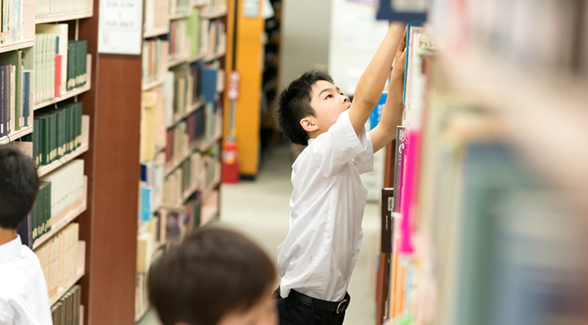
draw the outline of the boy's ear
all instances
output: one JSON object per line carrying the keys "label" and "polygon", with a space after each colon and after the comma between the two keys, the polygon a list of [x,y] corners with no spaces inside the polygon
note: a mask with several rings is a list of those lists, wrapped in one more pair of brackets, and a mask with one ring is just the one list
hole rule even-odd
{"label": "boy's ear", "polygon": [[318,125],[316,124],[316,120],[312,115],[305,117],[300,120],[300,123],[302,127],[305,131],[310,133],[315,131],[319,129]]}

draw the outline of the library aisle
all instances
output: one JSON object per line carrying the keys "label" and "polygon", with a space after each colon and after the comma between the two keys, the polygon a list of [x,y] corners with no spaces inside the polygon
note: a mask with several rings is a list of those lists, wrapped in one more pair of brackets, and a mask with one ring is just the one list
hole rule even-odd
{"label": "library aisle", "polygon": [[[275,261],[276,249],[288,232],[289,201],[292,188],[290,181],[292,159],[289,143],[283,142],[271,147],[262,159],[257,179],[253,182],[240,182],[236,185],[228,184],[223,184],[221,195],[221,210],[220,223],[237,229],[245,233],[260,244]],[[367,203],[363,223],[364,238],[360,252],[350,284],[349,291],[352,301],[346,315],[344,325],[362,325],[375,323],[374,287],[375,283],[375,251],[379,246],[379,205]],[[159,325],[155,312],[151,309],[138,324],[143,325]]]}

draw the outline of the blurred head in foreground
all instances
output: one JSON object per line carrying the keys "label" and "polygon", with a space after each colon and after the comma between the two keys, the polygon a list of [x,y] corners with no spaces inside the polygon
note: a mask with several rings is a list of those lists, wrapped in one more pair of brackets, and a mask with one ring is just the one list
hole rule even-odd
{"label": "blurred head in foreground", "polygon": [[214,227],[204,227],[186,236],[182,243],[169,249],[151,267],[148,279],[149,301],[155,308],[163,325],[235,325],[240,324],[273,325],[277,324],[276,302],[272,295],[277,278],[277,274],[274,264],[264,251],[255,243],[235,231]]}

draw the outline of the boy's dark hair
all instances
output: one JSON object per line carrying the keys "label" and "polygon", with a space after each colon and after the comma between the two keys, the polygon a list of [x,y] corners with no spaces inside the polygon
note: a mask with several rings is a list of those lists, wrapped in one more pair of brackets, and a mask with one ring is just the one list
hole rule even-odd
{"label": "boy's dark hair", "polygon": [[17,229],[19,225],[27,216],[31,210],[37,195],[39,188],[39,179],[36,168],[33,161],[19,150],[10,146],[0,146],[0,227],[7,229]]}
{"label": "boy's dark hair", "polygon": [[292,82],[281,93],[278,98],[277,105],[274,115],[276,122],[284,135],[294,143],[303,145],[307,145],[308,133],[304,130],[300,124],[300,120],[307,116],[314,116],[315,112],[310,104],[311,100],[311,89],[313,84],[320,80],[327,81],[333,83],[331,76],[324,72],[317,70],[312,70],[305,73],[300,77]]}
{"label": "boy's dark hair", "polygon": [[203,227],[190,234],[177,246],[172,247],[166,252],[150,268],[148,282],[149,301],[155,307],[161,320],[164,325],[172,325],[178,322],[186,322],[193,325],[215,325],[225,316],[232,312],[246,311],[261,301],[265,294],[271,290],[277,277],[277,272],[273,263],[264,251],[255,243],[235,231],[214,227]]}

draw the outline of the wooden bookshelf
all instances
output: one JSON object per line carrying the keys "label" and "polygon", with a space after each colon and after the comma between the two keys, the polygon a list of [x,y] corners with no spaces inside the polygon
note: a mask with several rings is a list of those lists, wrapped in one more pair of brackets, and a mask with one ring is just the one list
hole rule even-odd
{"label": "wooden bookshelf", "polygon": [[14,141],[24,136],[33,132],[33,126],[29,126],[27,127],[23,127],[19,130],[18,131],[14,131],[10,134],[1,138],[0,139],[0,145],[7,144],[12,141]]}
{"label": "wooden bookshelf", "polygon": [[36,24],[61,22],[65,21],[81,19],[88,18],[93,16],[93,12],[90,7],[90,10],[71,13],[67,13],[45,16],[36,18],[35,21]]}
{"label": "wooden bookshelf", "polygon": [[169,27],[165,27],[167,28],[162,28],[149,30],[145,31],[143,35],[144,38],[151,38],[156,37],[162,35],[168,34],[169,32]]}
{"label": "wooden bookshelf", "polygon": [[26,39],[24,40],[0,45],[0,53],[18,50],[21,49],[32,47],[34,46],[34,39]]}
{"label": "wooden bookshelf", "polygon": [[191,10],[185,13],[181,13],[169,14],[169,20],[177,20],[184,19],[190,17],[191,13],[192,13]]}

